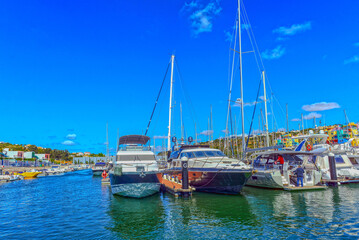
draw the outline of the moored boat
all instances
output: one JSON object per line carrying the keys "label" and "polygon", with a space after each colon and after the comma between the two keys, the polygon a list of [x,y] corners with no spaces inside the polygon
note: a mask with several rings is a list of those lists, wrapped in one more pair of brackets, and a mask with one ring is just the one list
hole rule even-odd
{"label": "moored boat", "polygon": [[[321,173],[315,163],[315,158],[314,153],[295,151],[281,151],[268,151],[256,154],[257,156],[253,163],[254,173],[248,180],[246,186],[276,189],[285,189],[296,186],[296,175],[293,173],[298,166],[303,166],[304,170],[303,185],[305,187],[312,187],[321,185]],[[279,159],[282,159],[282,165],[279,160]]]}
{"label": "moored boat", "polygon": [[113,168],[109,172],[112,194],[126,197],[141,198],[149,196],[158,193],[160,190],[160,184],[156,174],[158,173],[158,166],[155,158],[155,154],[151,151],[149,146],[145,146],[150,139],[149,137],[140,135],[127,135],[129,136],[124,136],[119,139],[119,150],[117,153],[116,161]]}
{"label": "moored boat", "polygon": [[108,166],[107,168],[106,163],[102,162],[98,162],[96,163],[95,164],[93,168],[92,166],[92,171],[94,176],[102,176],[100,175],[104,172],[102,171],[108,171]]}
{"label": "moored boat", "polygon": [[197,191],[200,192],[227,194],[239,194],[250,176],[252,175],[252,168],[238,160],[227,157],[224,153],[217,149],[213,149],[205,145],[182,145],[179,150],[172,153],[168,161],[168,169],[164,170],[163,174],[169,174],[176,178],[180,179],[182,178],[181,169],[181,162],[183,158],[188,159],[188,167],[189,185]]}

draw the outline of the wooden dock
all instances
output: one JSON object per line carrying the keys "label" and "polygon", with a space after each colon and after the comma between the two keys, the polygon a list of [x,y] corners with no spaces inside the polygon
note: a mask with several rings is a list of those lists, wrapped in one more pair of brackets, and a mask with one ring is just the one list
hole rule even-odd
{"label": "wooden dock", "polygon": [[288,186],[284,187],[284,190],[289,191],[300,191],[317,190],[326,190],[327,188],[327,186],[309,186],[297,187],[291,186]]}
{"label": "wooden dock", "polygon": [[161,174],[160,180],[161,186],[161,190],[165,192],[167,192],[175,196],[176,197],[187,197],[192,196],[192,194],[195,189],[191,187],[190,187],[187,189],[183,189],[182,186],[182,181],[178,179],[174,178],[173,178],[169,175],[165,174]]}
{"label": "wooden dock", "polygon": [[110,179],[108,178],[103,179],[101,181],[102,185],[110,185]]}

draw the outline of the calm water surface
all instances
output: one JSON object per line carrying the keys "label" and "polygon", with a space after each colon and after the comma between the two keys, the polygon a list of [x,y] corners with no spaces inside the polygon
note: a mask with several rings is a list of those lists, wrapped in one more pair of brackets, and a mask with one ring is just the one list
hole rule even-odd
{"label": "calm water surface", "polygon": [[258,189],[246,188],[241,196],[228,196],[196,193],[190,200],[176,199],[168,194],[157,195],[140,200],[115,197],[111,195],[109,187],[101,185],[101,179],[84,174],[73,174],[68,176],[46,177],[30,180],[19,181],[0,185],[0,239],[132,239],[139,238],[164,239],[195,239],[202,238],[223,239],[244,238],[283,239],[313,238],[328,239],[359,239],[359,185],[344,186],[324,191],[293,193]]}

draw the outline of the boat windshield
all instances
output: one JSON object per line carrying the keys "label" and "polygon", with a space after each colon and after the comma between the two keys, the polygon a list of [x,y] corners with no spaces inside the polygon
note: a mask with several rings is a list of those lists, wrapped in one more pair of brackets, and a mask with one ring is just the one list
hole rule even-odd
{"label": "boat windshield", "polygon": [[335,158],[335,162],[338,163],[345,163],[345,162],[342,156],[340,155],[336,155]]}
{"label": "boat windshield", "polygon": [[282,156],[284,161],[284,162],[288,162],[289,165],[300,165],[303,163],[303,159],[300,156],[296,155],[283,154],[279,155],[277,154],[274,154],[270,155],[261,155],[257,157],[254,161],[254,165],[255,167],[266,166],[277,164],[280,164],[279,157],[280,156]]}
{"label": "boat windshield", "polygon": [[189,159],[194,158],[198,158],[215,157],[226,157],[226,155],[220,151],[214,150],[209,150],[207,151],[202,151],[186,152],[182,152],[180,156],[180,159],[182,159],[182,157],[187,157]]}

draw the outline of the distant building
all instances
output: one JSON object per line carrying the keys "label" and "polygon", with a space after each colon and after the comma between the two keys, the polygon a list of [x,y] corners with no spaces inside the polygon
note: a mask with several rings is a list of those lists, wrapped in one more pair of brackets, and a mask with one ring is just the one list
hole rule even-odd
{"label": "distant building", "polygon": [[88,156],[92,153],[88,152],[84,152],[85,157],[86,156]]}
{"label": "distant building", "polygon": [[35,154],[35,157],[39,160],[50,160],[50,154]]}
{"label": "distant building", "polygon": [[31,151],[32,152],[24,152],[24,158],[26,159],[30,159],[35,158],[35,153]]}
{"label": "distant building", "polygon": [[23,158],[24,156],[24,152],[22,151],[10,151],[9,148],[5,148],[4,150],[3,148],[3,154],[8,158]]}
{"label": "distant building", "polygon": [[78,153],[76,153],[76,156],[83,156],[85,154],[81,152]]}

